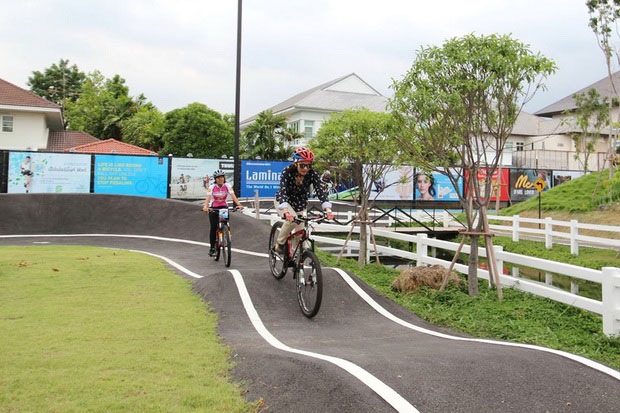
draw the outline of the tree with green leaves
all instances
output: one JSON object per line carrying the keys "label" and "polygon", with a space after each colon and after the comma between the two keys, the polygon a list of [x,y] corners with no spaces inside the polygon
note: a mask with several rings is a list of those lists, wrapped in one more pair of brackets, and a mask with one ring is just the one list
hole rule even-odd
{"label": "tree with green leaves", "polygon": [[[590,18],[589,25],[596,37],[598,45],[604,55],[609,80],[612,88],[613,98],[608,100],[608,106],[610,115],[608,119],[609,127],[610,132],[616,130],[620,121],[620,113],[615,120],[611,117],[613,104],[617,106],[620,101],[620,87],[616,84],[612,70],[612,58],[616,59],[617,63],[620,63],[620,49],[613,41],[612,36],[615,32],[616,37],[620,36],[617,23],[620,16],[620,0],[587,0],[586,4]],[[609,135],[608,140],[608,149],[609,179],[613,181],[614,175],[613,171],[617,161],[617,132]]]}
{"label": "tree with green leaves", "polygon": [[572,135],[576,150],[575,159],[579,160],[582,164],[584,173],[588,172],[588,164],[590,155],[594,152],[596,143],[600,140],[602,127],[608,126],[609,116],[609,109],[607,97],[603,97],[594,89],[590,89],[587,93],[575,94],[574,97],[576,106],[575,110],[568,114],[574,116],[575,122],[581,132]]}
{"label": "tree with green leaves", "polygon": [[287,128],[286,116],[280,114],[275,116],[271,110],[267,110],[259,113],[257,119],[244,130],[242,137],[243,157],[250,159],[258,158],[272,160],[283,160],[290,157],[290,142],[300,135]]}
{"label": "tree with green leaves", "polygon": [[165,124],[163,136],[163,153],[184,157],[191,153],[194,157],[209,158],[220,158],[224,155],[232,157],[234,146],[234,127],[219,113],[200,103],[193,103],[182,108],[173,110],[165,114]]}
{"label": "tree with green leaves", "polygon": [[77,101],[66,101],[65,116],[69,129],[84,131],[100,139],[106,139],[113,138],[119,140],[123,140],[122,129],[122,124],[136,113],[140,107],[146,104],[144,95],[140,95],[135,99],[129,96],[129,89],[123,78],[117,75],[110,79],[106,79],[100,72],[94,71],[88,75],[82,87],[82,91]]}
{"label": "tree with green leaves", "polygon": [[28,80],[27,84],[32,92],[50,101],[58,104],[64,106],[66,101],[73,101],[77,100],[81,92],[82,85],[86,78],[85,73],[81,72],[75,64],[69,67],[69,60],[61,59],[58,64],[53,64],[42,71],[33,71]]}
{"label": "tree with green leaves", "polygon": [[[411,68],[401,79],[393,82],[394,97],[389,101],[398,129],[397,135],[402,149],[416,167],[446,175],[456,189],[466,217],[467,232],[471,234],[471,245],[478,245],[478,233],[487,232],[486,213],[491,198],[492,176],[501,159],[504,147],[522,107],[542,86],[542,80],[556,69],[551,60],[532,52],[528,46],[506,35],[469,35],[448,40],[441,47],[435,46],[423,47],[419,50]],[[478,264],[477,248],[473,248],[469,257],[469,292],[473,297],[478,294],[477,270]],[[486,168],[486,181],[481,190],[475,179],[482,168]],[[458,181],[464,179],[469,190],[464,194],[459,190]]]}
{"label": "tree with green leaves", "polygon": [[366,264],[367,257],[368,219],[368,211],[372,208],[374,201],[370,199],[373,182],[378,180],[394,165],[399,163],[400,150],[394,135],[392,119],[388,113],[372,112],[366,109],[350,109],[340,113],[334,113],[323,124],[317,135],[310,143],[310,148],[315,152],[316,162],[319,168],[327,166],[341,175],[352,178],[358,190],[355,200],[360,207],[358,215],[356,219],[360,225],[360,248],[358,262],[360,267]]}
{"label": "tree with green leaves", "polygon": [[151,105],[146,105],[139,108],[135,115],[130,118],[123,121],[121,126],[123,138],[123,141],[134,145],[149,149],[155,152],[160,152],[163,148],[164,143],[163,138],[165,127],[165,116],[155,107]]}

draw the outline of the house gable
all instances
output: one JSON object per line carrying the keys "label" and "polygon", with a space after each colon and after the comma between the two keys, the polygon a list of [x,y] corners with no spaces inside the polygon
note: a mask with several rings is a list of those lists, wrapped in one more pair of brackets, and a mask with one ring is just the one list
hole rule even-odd
{"label": "house gable", "polygon": [[361,79],[355,74],[352,74],[324,89],[328,91],[344,92],[353,93],[368,94],[378,96],[381,94]]}

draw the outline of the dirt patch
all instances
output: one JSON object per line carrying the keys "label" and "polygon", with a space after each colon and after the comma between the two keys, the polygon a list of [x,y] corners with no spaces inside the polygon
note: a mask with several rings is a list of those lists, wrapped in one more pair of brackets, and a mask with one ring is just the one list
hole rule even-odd
{"label": "dirt patch", "polygon": [[[427,286],[434,289],[439,289],[441,285],[443,278],[447,272],[447,269],[439,265],[434,265],[429,267],[413,267],[405,270],[392,282],[391,287],[393,290],[401,292],[415,290],[423,286]],[[456,273],[451,272],[448,280],[458,286],[460,285],[460,279]]]}

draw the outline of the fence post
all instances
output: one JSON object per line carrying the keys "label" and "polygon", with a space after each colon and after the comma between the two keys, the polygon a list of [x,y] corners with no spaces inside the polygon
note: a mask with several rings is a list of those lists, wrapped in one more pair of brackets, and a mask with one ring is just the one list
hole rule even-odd
{"label": "fence post", "polygon": [[602,283],[603,323],[603,332],[608,336],[620,334],[620,268],[610,267],[602,267]]}
{"label": "fence post", "polygon": [[571,254],[574,255],[578,255],[579,253],[579,249],[577,237],[578,235],[578,229],[577,224],[578,224],[577,220],[571,220],[570,223],[570,244]]}
{"label": "fence post", "polygon": [[255,214],[255,218],[258,220],[260,220],[260,206],[259,193],[258,189],[255,189],[254,194],[255,195],[254,198]]}
{"label": "fence post", "polygon": [[545,272],[545,284],[552,286],[553,279],[553,275],[552,274],[547,272],[546,274]]}
{"label": "fence post", "polygon": [[503,252],[503,246],[499,245],[495,246],[495,244],[493,247],[496,260],[496,266],[498,273],[498,278],[502,276],[503,275],[503,271],[504,269],[502,256]]}
{"label": "fence post", "polygon": [[443,221],[443,227],[449,227],[450,223],[450,217],[448,213],[444,213],[442,221]]}
{"label": "fence post", "polygon": [[516,266],[512,268],[512,276],[516,278],[519,278],[519,267],[516,267]]}
{"label": "fence post", "polygon": [[[352,217],[353,212],[350,210],[348,211],[347,212],[347,222],[350,222],[351,221],[353,216]],[[350,224],[353,225],[353,223]]]}
{"label": "fence post", "polygon": [[545,243],[546,249],[551,249],[553,245],[552,236],[552,218],[550,217],[546,217],[545,220]]}
{"label": "fence post", "polygon": [[518,242],[519,240],[519,215],[513,215],[513,230],[512,239],[514,242]]}
{"label": "fence post", "polygon": [[424,266],[424,259],[428,254],[428,245],[426,244],[427,234],[418,234],[416,244],[416,254],[418,255],[418,259],[415,266]]}
{"label": "fence post", "polygon": [[570,290],[571,294],[577,295],[579,292],[579,286],[576,282],[572,281],[570,283]]}

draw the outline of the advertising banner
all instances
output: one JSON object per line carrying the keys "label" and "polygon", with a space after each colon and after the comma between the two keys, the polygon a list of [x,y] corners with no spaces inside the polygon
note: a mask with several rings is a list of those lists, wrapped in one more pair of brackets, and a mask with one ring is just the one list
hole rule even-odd
{"label": "advertising banner", "polygon": [[551,187],[551,170],[535,169],[510,169],[510,197],[513,202],[517,202],[525,200],[533,196],[539,194],[534,184],[539,178],[546,182],[545,192]]}
{"label": "advertising banner", "polygon": [[580,177],[584,175],[584,171],[571,171],[553,170],[553,185],[554,187],[563,183]]}
{"label": "advertising banner", "polygon": [[290,164],[290,162],[284,161],[259,161],[243,160],[241,163],[241,175],[240,196],[245,197],[254,197],[254,190],[259,190],[259,197],[274,197],[279,187],[281,174],[284,168]]}
{"label": "advertising banner", "polygon": [[[491,178],[492,189],[491,190],[491,200],[495,202],[497,193],[498,185],[501,187],[500,197],[500,201],[509,201],[509,169],[502,168],[501,173],[501,181],[498,183],[499,169],[495,169]],[[483,198],[484,196],[484,189],[487,176],[487,169],[483,167],[477,174],[476,181],[479,187],[479,192]],[[469,178],[469,172],[466,171],[466,178]],[[466,188],[466,192],[469,193],[469,188]]]}
{"label": "advertising banner", "polygon": [[222,169],[226,174],[226,182],[232,187],[234,184],[234,160],[210,159],[186,158],[173,158],[171,167],[170,198],[187,199],[197,199],[206,197],[207,188],[212,181],[212,175],[215,170]]}
{"label": "advertising banner", "polygon": [[[447,176],[438,172],[433,172],[429,175],[421,170],[416,170],[416,174],[414,178],[415,190],[415,201],[459,201],[457,190],[456,190]],[[462,178],[460,178],[458,184],[461,189],[463,185]]]}
{"label": "advertising banner", "polygon": [[[398,167],[394,166],[386,170],[382,176],[372,180],[370,199],[383,200],[413,200],[414,187],[413,183],[414,173],[414,168],[410,166],[404,166]],[[367,176],[371,171],[369,166],[364,166],[365,175]]]}
{"label": "advertising banner", "polygon": [[95,155],[94,193],[130,195],[165,198],[167,197],[168,167],[168,157],[111,155]]}
{"label": "advertising banner", "polygon": [[38,152],[9,152],[7,193],[90,193],[91,155],[83,154],[42,153]]}

